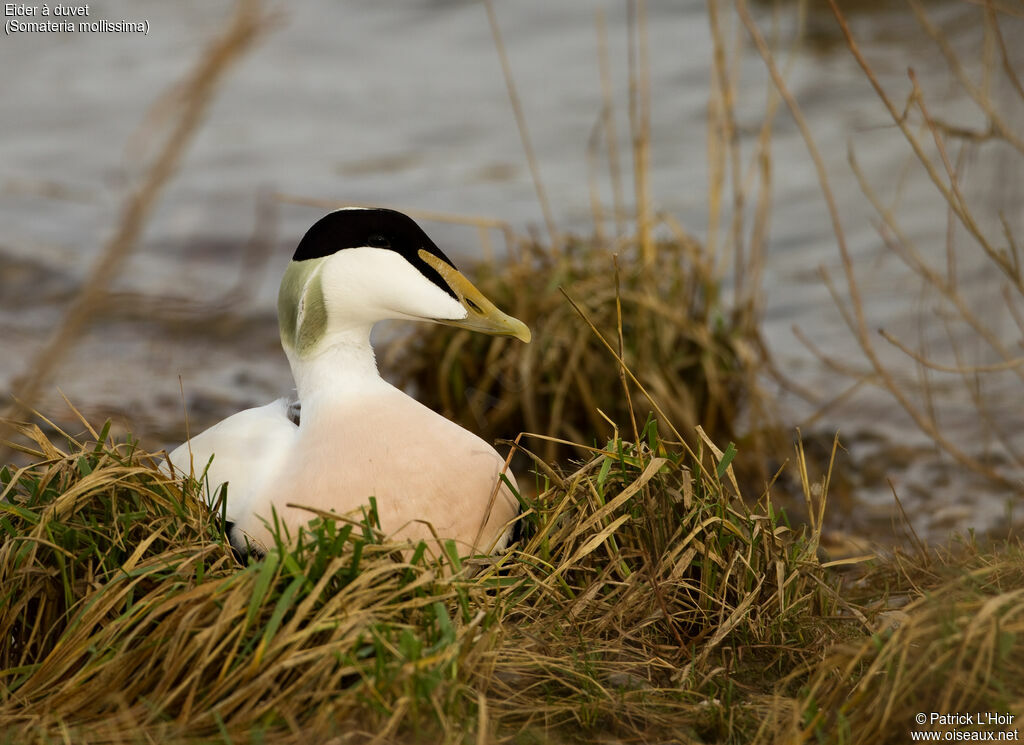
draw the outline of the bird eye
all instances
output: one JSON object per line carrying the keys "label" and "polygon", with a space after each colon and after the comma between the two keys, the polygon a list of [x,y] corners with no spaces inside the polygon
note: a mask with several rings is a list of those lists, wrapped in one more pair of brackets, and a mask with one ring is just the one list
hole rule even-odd
{"label": "bird eye", "polygon": [[379,248],[390,248],[391,246],[390,241],[385,236],[378,234],[372,234],[367,240],[367,246]]}

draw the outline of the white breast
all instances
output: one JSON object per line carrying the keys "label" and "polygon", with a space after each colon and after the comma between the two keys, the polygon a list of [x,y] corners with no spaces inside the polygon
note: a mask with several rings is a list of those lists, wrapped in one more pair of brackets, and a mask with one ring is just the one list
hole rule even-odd
{"label": "white breast", "polygon": [[292,531],[315,515],[287,504],[301,505],[343,514],[358,510],[376,496],[381,526],[385,533],[402,538],[432,540],[431,524],[439,537],[454,539],[463,553],[504,548],[508,524],[519,511],[515,498],[499,478],[505,462],[489,444],[382,381],[380,385],[356,395],[326,402],[304,401],[302,425],[275,473],[245,515],[238,515],[237,526],[259,542],[266,542],[270,536],[260,517],[269,518],[272,506]]}

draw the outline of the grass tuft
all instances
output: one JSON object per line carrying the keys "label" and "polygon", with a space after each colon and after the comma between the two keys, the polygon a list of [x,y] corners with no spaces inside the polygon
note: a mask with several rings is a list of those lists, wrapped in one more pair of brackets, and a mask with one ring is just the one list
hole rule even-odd
{"label": "grass tuft", "polygon": [[[776,722],[781,733],[803,733],[801,741],[815,737],[848,743],[905,742],[909,730],[935,731],[941,739],[985,739],[986,733],[1013,732],[1019,728],[1024,689],[1024,589],[1024,554],[1019,543],[996,544],[984,550],[969,542],[950,550],[929,549],[913,557],[898,554],[864,578],[864,585],[888,588],[876,605],[884,610],[878,616],[873,634],[853,644],[839,645],[813,667],[813,675],[790,719]],[[972,713],[976,719],[968,725],[916,720],[917,715]],[[989,721],[988,714],[1004,718]]]}
{"label": "grass tuft", "polygon": [[449,551],[389,542],[376,528],[373,504],[357,519],[320,516],[292,538],[280,532],[265,557],[238,566],[212,512],[197,499],[198,484],[169,481],[134,444],[68,441],[63,450],[36,429],[28,429],[36,464],[3,472],[0,631],[0,729],[16,742],[41,742],[69,735],[75,742],[301,741],[343,735],[356,741],[383,733],[383,740],[461,742],[487,736],[590,741],[601,733],[625,739],[686,731],[716,741],[757,729],[755,695],[764,697],[796,663],[809,664],[836,635],[836,582],[817,560],[814,530],[792,529],[767,498],[749,509],[727,485],[730,465],[708,448],[692,457],[659,435],[652,419],[639,446],[616,437],[569,473],[539,468],[537,497],[526,499],[521,540],[501,557],[460,557]]}
{"label": "grass tuft", "polygon": [[[382,370],[400,386],[410,389],[435,410],[491,440],[514,432],[530,432],[589,445],[615,435],[612,422],[621,423],[632,436],[634,417],[642,424],[650,404],[624,396],[620,370],[601,342],[560,292],[570,295],[607,341],[620,350],[627,369],[636,370],[643,386],[654,395],[680,432],[693,432],[699,424],[718,441],[738,440],[741,416],[749,426],[765,408],[757,375],[764,367],[754,308],[744,303],[725,304],[720,296],[721,279],[706,248],[671,221],[672,234],[659,242],[651,264],[641,261],[639,237],[624,238],[612,246],[595,239],[568,238],[557,252],[528,239],[518,239],[507,259],[477,263],[468,270],[481,291],[499,306],[529,324],[534,336],[530,345],[439,326],[417,328],[415,334],[394,339],[380,351]],[[539,453],[548,461],[570,453],[551,438]]]}

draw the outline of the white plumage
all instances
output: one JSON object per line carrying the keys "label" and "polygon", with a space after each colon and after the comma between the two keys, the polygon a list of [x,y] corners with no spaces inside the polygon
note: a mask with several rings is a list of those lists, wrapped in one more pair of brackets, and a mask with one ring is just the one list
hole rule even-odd
{"label": "white plumage", "polygon": [[469,283],[409,217],[389,210],[341,210],[325,216],[306,233],[282,282],[278,306],[282,343],[291,364],[302,412],[299,426],[290,421],[286,399],[232,415],[175,449],[168,458],[177,471],[201,475],[206,467],[211,496],[227,482],[226,518],[234,525],[231,537],[235,546],[269,544],[267,524],[274,510],[293,534],[314,515],[296,505],[344,514],[356,511],[375,496],[382,529],[398,537],[415,539],[452,538],[464,553],[502,549],[507,542],[509,523],[518,511],[517,501],[501,480],[505,460],[489,444],[406,395],[380,378],[369,339],[376,321],[395,318],[433,321],[530,341],[529,329],[519,321],[502,313]]}

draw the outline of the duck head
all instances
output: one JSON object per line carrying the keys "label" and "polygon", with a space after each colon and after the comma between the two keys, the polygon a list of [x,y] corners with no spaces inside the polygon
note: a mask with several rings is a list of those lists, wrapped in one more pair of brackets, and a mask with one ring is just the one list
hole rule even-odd
{"label": "duck head", "polygon": [[291,363],[313,357],[335,344],[366,337],[375,322],[390,319],[420,320],[455,326],[494,335],[515,337],[529,343],[532,333],[524,323],[498,310],[456,267],[413,220],[402,213],[387,209],[346,208],[330,213],[314,224],[300,241],[282,281],[277,302],[282,343]]}

